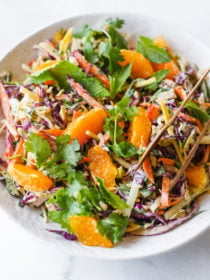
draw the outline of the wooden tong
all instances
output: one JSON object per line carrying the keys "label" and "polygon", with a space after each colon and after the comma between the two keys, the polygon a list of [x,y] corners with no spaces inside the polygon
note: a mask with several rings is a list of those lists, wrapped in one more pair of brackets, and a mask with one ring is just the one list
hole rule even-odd
{"label": "wooden tong", "polygon": [[[151,143],[148,146],[146,150],[141,157],[135,169],[136,170],[141,166],[154,147],[159,141],[161,137],[163,134],[176,119],[179,114],[184,107],[188,100],[190,100],[194,94],[196,90],[201,84],[210,71],[210,69],[209,68],[199,80],[177,110],[171,118],[160,131],[155,137]],[[186,158],[176,176],[171,183],[170,188],[171,189],[173,188],[179,179],[185,171],[196,151],[204,134],[205,134],[210,124],[209,120],[205,125],[196,141],[193,146],[189,154]]]}

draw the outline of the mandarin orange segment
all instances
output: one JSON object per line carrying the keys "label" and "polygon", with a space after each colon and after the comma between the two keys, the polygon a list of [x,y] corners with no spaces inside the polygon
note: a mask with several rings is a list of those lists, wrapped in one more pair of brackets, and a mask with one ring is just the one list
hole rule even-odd
{"label": "mandarin orange segment", "polygon": [[72,140],[76,138],[77,138],[80,145],[84,144],[86,140],[87,140],[91,137],[87,135],[86,136],[86,131],[90,131],[95,134],[97,134],[103,130],[103,124],[106,117],[106,113],[103,109],[99,108],[95,108],[80,116],[72,121],[68,126],[64,132],[64,134],[69,134]]}
{"label": "mandarin orange segment", "polygon": [[169,71],[168,76],[167,74],[166,78],[173,80],[175,76],[179,74],[180,70],[179,69],[173,60],[169,61],[171,62],[160,63],[162,64],[152,63],[153,68],[155,71],[155,72],[160,70],[164,70],[168,69]]}
{"label": "mandarin orange segment", "polygon": [[29,167],[22,164],[14,163],[9,164],[9,165],[7,170],[9,174],[13,179],[16,183],[23,187],[25,190],[30,191],[36,192],[45,191],[49,190],[52,186],[53,185],[53,181],[42,173],[42,172]]}
{"label": "mandarin orange segment", "polygon": [[151,64],[143,55],[136,51],[123,49],[122,51],[121,49],[121,54],[124,58],[124,61],[120,61],[119,63],[121,66],[125,66],[133,62],[132,66],[131,73],[134,78],[143,78],[145,79],[151,77],[153,73],[153,69]]}
{"label": "mandarin orange segment", "polygon": [[153,41],[154,45],[155,45],[166,50],[168,52],[172,59],[174,59],[174,56],[172,50],[165,39],[160,35],[156,37]]}
{"label": "mandarin orange segment", "polygon": [[57,63],[59,62],[56,60],[49,60],[47,61],[46,61],[39,65],[34,68],[33,71],[38,71],[44,69]]}
{"label": "mandarin orange segment", "polygon": [[169,72],[166,78],[173,80],[174,78],[174,76],[178,75],[180,71],[175,62],[174,61],[174,56],[172,51],[166,40],[161,36],[157,36],[153,41],[154,45],[158,46],[158,47],[166,49],[166,50],[169,54],[172,59],[170,62],[160,63],[162,64],[152,63],[152,64],[154,71],[164,70],[168,69],[169,71]]}
{"label": "mandarin orange segment", "polygon": [[188,180],[190,185],[197,187],[205,187],[207,184],[209,180],[208,175],[205,170],[204,166],[203,165],[199,165],[199,166],[188,167],[186,171],[186,176]]}
{"label": "mandarin orange segment", "polygon": [[148,115],[146,111],[143,107],[138,107],[138,115],[134,116],[133,119],[130,124],[128,135],[128,141],[134,145],[138,149],[142,142],[143,142],[146,146],[149,141],[150,136],[151,132],[151,123],[149,119]]}
{"label": "mandarin orange segment", "polygon": [[55,33],[53,40],[54,45],[57,47],[59,44],[60,40],[62,40],[66,32],[66,30],[62,29],[61,29]]}
{"label": "mandarin orange segment", "polygon": [[111,159],[107,152],[103,150],[100,146],[96,145],[89,149],[87,157],[88,157],[89,161],[89,167],[90,171],[94,176],[99,177],[103,179],[106,187],[109,189],[113,188],[115,185],[115,179],[117,175],[117,169],[115,165],[113,164]]}
{"label": "mandarin orange segment", "polygon": [[112,242],[105,237],[105,236],[100,235],[97,229],[97,221],[93,217],[87,216],[72,216],[68,219],[71,230],[77,237],[80,242],[85,245],[90,246],[96,246],[109,248],[112,247]]}

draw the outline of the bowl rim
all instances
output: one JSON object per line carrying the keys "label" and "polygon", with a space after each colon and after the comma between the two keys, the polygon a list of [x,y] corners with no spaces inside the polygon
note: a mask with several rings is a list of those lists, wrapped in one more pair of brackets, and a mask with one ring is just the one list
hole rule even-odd
{"label": "bowl rim", "polygon": [[[137,13],[116,12],[118,13],[112,12],[107,12],[93,13],[89,12],[91,13],[86,13],[72,16],[62,19],[47,25],[44,27],[35,31],[35,32],[20,41],[1,58],[0,63],[3,63],[10,55],[14,51],[27,41],[31,40],[34,37],[41,33],[68,21],[73,21],[78,20],[87,16],[93,18],[99,17],[101,16],[109,18],[110,17],[119,17],[121,18],[129,16],[138,17],[142,16],[147,18],[151,20],[155,20],[162,23],[168,24],[172,26],[173,30],[176,30],[194,41],[198,43],[210,53],[210,48],[206,44],[195,37],[192,34],[181,27],[173,23],[169,20],[165,20],[154,16],[149,15],[145,13],[141,13],[135,12]],[[93,254],[87,253],[83,254],[83,250],[78,250],[75,254],[75,250],[72,255],[70,251],[69,254],[76,257],[80,257],[105,260],[109,260],[146,259],[150,257],[154,257],[172,251],[190,243],[192,241],[196,239],[202,234],[206,232],[210,227],[210,222],[208,223],[201,229],[193,234],[190,235],[188,239],[184,241],[180,240],[179,244],[172,244],[169,248],[165,249],[161,249],[161,248],[157,251],[153,253],[148,253],[137,255],[130,255],[128,256],[123,254],[119,255],[119,253],[115,254],[110,254],[110,255],[101,253],[95,257]],[[15,217],[11,214],[5,209],[0,205],[0,207],[3,211],[5,215],[6,215],[22,229],[31,235],[34,236],[47,244],[48,243],[57,248],[59,247],[51,242],[51,240],[45,240],[41,237],[37,236],[31,231],[27,229],[17,221],[16,221]]]}

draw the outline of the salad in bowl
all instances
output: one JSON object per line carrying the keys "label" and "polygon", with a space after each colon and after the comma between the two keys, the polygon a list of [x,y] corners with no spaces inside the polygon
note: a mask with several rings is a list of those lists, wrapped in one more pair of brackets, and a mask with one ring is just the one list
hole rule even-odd
{"label": "salad in bowl", "polygon": [[170,191],[170,183],[178,172],[205,124],[209,119],[209,101],[210,89],[205,79],[192,100],[188,101],[184,108],[175,121],[162,136],[159,142],[144,161],[142,166],[137,169],[139,160],[150,143],[175,112],[201,76],[201,72],[198,68],[173,52],[173,46],[169,46],[166,39],[158,34],[154,39],[141,35],[135,47],[130,44],[129,35],[120,31],[125,21],[118,18],[107,20],[102,28],[97,30],[86,24],[78,30],[71,28],[58,30],[54,36],[34,46],[37,50],[37,57],[28,64],[21,65],[26,72],[24,81],[14,80],[11,73],[5,71],[0,74],[0,99],[4,118],[1,122],[0,133],[5,135],[5,151],[0,163],[1,178],[10,194],[18,198],[20,207],[40,208],[45,221],[60,225],[58,230],[48,225],[48,231],[58,234],[71,241],[78,241],[87,246],[97,246],[109,248],[122,241],[125,236],[149,236],[161,234],[173,229],[195,216],[199,210],[197,198],[209,191],[209,159],[210,145],[209,131],[202,139],[195,155],[185,173]]}

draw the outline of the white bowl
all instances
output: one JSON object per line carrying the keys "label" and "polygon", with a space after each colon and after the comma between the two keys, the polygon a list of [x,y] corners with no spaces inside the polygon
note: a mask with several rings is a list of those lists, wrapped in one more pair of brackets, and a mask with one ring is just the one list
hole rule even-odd
{"label": "white bowl", "polygon": [[[73,256],[87,257],[103,259],[122,259],[143,258],[162,253],[183,245],[202,233],[210,226],[210,198],[207,194],[200,199],[200,210],[206,210],[189,221],[175,229],[165,234],[151,237],[126,237],[123,242],[111,249],[82,246],[79,242],[67,241],[61,237],[49,232],[45,231],[46,226],[39,215],[40,211],[31,209],[29,207],[21,208],[18,205],[18,200],[9,195],[5,187],[0,186],[0,204],[1,210],[3,210],[18,223],[22,225],[27,230],[43,240],[47,241],[51,246],[55,246],[57,250],[62,250]],[[133,43],[135,42],[140,34],[152,37],[156,36],[160,34],[164,36],[175,51],[177,53],[183,56],[188,60],[198,65],[202,69],[210,66],[210,49],[190,35],[179,29],[170,23],[146,15],[136,14],[115,14],[98,14],[84,15],[66,19],[49,26],[29,37],[7,54],[0,64],[0,72],[4,70],[10,70],[14,74],[14,78],[21,79],[24,75],[21,66],[23,62],[27,63],[33,59],[36,55],[36,51],[31,47],[35,44],[53,36],[55,32],[62,27],[67,28],[71,27],[79,28],[84,24],[88,24],[93,27],[100,28],[108,17],[119,17],[125,19],[125,25],[123,29],[128,33]],[[5,148],[1,143],[1,152]]]}

